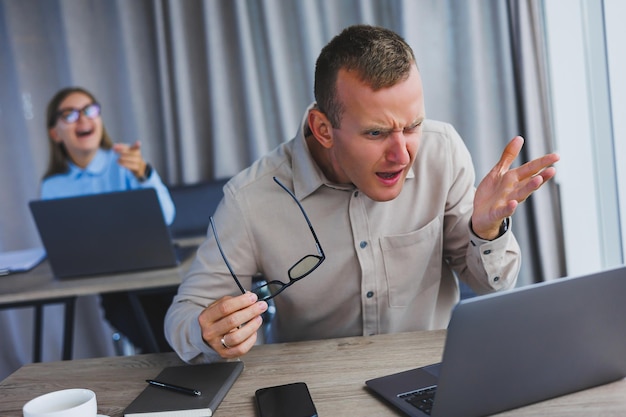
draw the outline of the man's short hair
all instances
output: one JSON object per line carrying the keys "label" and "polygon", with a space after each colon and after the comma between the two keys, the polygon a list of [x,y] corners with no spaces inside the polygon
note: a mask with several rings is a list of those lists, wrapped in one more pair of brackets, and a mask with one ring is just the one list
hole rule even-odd
{"label": "man's short hair", "polygon": [[336,83],[339,70],[342,69],[355,72],[363,82],[375,90],[392,86],[399,82],[407,79],[412,65],[416,63],[415,57],[412,49],[397,33],[385,28],[366,25],[355,25],[346,28],[329,42],[322,50],[316,62],[314,89],[315,97],[319,110],[325,113],[333,127],[339,127],[344,107],[337,97]]}

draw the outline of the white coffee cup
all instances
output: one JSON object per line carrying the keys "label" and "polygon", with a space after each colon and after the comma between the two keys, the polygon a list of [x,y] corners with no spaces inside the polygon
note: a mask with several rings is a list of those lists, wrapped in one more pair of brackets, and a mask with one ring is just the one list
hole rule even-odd
{"label": "white coffee cup", "polygon": [[26,403],[23,408],[23,413],[24,417],[97,417],[97,407],[96,396],[93,391],[88,389],[77,388],[75,389],[66,389],[48,393],[35,398]]}

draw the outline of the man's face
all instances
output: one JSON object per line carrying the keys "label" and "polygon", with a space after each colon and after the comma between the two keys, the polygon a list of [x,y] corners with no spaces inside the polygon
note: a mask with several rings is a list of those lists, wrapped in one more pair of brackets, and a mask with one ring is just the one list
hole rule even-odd
{"label": "man's face", "polygon": [[421,78],[417,69],[414,65],[407,79],[391,87],[375,91],[359,80],[356,73],[340,70],[337,80],[337,95],[344,108],[339,128],[332,128],[332,146],[329,150],[334,177],[330,179],[340,183],[351,183],[373,200],[380,201],[388,201],[397,197],[401,191],[405,179],[415,159],[422,131],[422,125],[425,115]]}

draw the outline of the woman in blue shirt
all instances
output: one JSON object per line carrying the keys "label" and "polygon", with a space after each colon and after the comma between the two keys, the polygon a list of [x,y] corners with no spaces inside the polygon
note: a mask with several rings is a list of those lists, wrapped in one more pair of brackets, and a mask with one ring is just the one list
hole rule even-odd
{"label": "woman in blue shirt", "polygon": [[113,144],[103,124],[100,106],[92,94],[82,88],[72,87],[59,91],[51,100],[47,109],[47,122],[50,151],[50,161],[41,186],[41,198],[56,198],[143,188],[154,188],[157,192],[166,223],[171,224],[175,215],[175,209],[169,193],[158,174],[142,157],[140,141],[130,145],[121,143]]}
{"label": "woman in blue shirt", "polygon": [[[69,197],[90,194],[146,188],[152,188],[156,190],[166,224],[172,224],[175,214],[175,208],[168,190],[155,170],[144,159],[141,153],[141,145],[138,141],[131,145],[122,143],[113,143],[105,129],[101,116],[101,107],[93,95],[85,89],[78,87],[69,87],[59,91],[50,101],[47,108],[47,127],[50,149],[50,158],[48,168],[41,183],[41,199]],[[139,324],[135,321],[133,312],[127,293],[111,293],[100,295],[106,319],[119,331],[128,337],[135,346],[145,351],[149,350],[147,343],[140,336]],[[161,350],[170,350],[169,346],[162,335],[163,319],[174,293],[159,293],[148,296],[143,296],[141,301]]]}

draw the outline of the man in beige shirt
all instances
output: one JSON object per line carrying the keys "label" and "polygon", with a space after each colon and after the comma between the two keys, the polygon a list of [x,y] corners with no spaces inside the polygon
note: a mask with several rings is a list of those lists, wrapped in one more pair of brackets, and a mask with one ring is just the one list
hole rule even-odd
{"label": "man in beige shirt", "polygon": [[475,190],[475,176],[471,158],[459,135],[449,124],[426,120],[421,79],[412,50],[398,35],[386,29],[355,25],[344,30],[323,49],[317,61],[315,77],[315,104],[308,108],[296,137],[255,162],[225,185],[223,198],[212,222],[222,247],[211,230],[173,301],[165,321],[167,339],[183,361],[198,362],[240,357],[253,347],[268,303],[251,290],[253,276],[260,273],[269,281],[276,310],[269,339],[278,342],[442,328],[446,328],[452,308],[459,298],[458,277],[479,294],[513,287],[520,267],[520,249],[511,231],[511,217],[518,205],[555,174],[556,154],[546,155],[515,169],[509,169],[524,143],[520,136],[509,142],[499,162]]}

